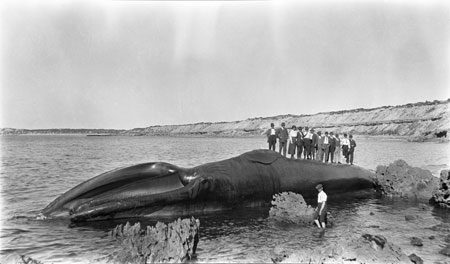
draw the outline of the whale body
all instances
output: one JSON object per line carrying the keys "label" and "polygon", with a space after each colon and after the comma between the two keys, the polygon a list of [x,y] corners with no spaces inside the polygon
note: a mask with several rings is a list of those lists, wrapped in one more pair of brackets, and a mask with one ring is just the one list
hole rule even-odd
{"label": "whale body", "polygon": [[165,162],[151,162],[113,170],[94,177],[74,187],[57,198],[41,211],[42,216],[49,218],[65,217],[75,221],[87,221],[122,218],[172,216],[191,216],[245,206],[255,206],[271,201],[273,195],[281,192],[290,191],[302,194],[305,198],[317,196],[316,185],[321,183],[328,194],[348,192],[373,188],[373,172],[357,166],[340,164],[328,164],[312,160],[289,159],[271,150],[254,150],[233,158],[205,164],[191,168],[182,168]]}

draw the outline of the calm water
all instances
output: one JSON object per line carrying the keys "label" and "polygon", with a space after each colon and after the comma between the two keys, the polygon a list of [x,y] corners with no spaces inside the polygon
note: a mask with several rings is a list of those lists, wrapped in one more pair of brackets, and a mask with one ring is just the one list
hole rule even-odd
{"label": "calm water", "polygon": [[[116,137],[52,136],[25,135],[21,136],[1,136],[1,153],[2,157],[1,176],[1,257],[13,252],[27,255],[46,263],[78,263],[101,262],[114,246],[107,233],[118,222],[102,222],[72,226],[66,221],[46,220],[36,220],[35,216],[50,202],[68,189],[89,178],[118,167],[153,161],[164,161],[184,167],[190,167],[239,155],[247,151],[266,147],[265,138],[183,138],[161,137]],[[433,225],[450,222],[450,212],[426,205],[425,209],[419,208],[418,204],[385,199],[349,197],[330,200],[330,210],[336,218],[336,225],[321,235],[315,228],[277,224],[267,219],[269,208],[258,208],[200,217],[201,221],[201,238],[198,250],[198,262],[271,262],[270,257],[274,247],[281,244],[290,249],[312,247],[324,244],[349,234],[370,233],[383,235],[390,241],[400,246],[406,254],[416,253],[428,263],[450,260],[437,252],[445,246],[444,239],[446,235],[429,229]],[[403,159],[410,165],[430,170],[437,177],[442,169],[450,168],[449,143],[414,143],[404,141],[355,137],[358,143],[354,164],[373,170],[380,164],[387,165],[397,159]],[[425,246],[418,248],[410,245],[411,236],[422,238]],[[407,214],[420,215],[419,219],[409,222],[404,219]]]}

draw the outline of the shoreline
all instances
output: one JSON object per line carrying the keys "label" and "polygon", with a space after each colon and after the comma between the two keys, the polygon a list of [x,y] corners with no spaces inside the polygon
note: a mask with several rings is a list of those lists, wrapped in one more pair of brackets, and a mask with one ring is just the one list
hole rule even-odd
{"label": "shoreline", "polygon": [[[15,134],[0,134],[0,136],[66,136],[64,135],[73,136],[103,137],[112,137],[116,136],[131,137],[170,137],[203,138],[261,138],[265,139],[266,135],[244,134],[190,134],[186,133],[174,134],[170,133],[164,134],[148,134],[144,135],[124,134],[108,134],[86,133],[19,133]],[[365,139],[374,139],[391,140],[412,142],[421,143],[431,142],[440,143],[450,143],[450,138],[445,137],[439,138],[434,137],[432,138],[423,138],[417,139],[417,137],[397,135],[377,135],[357,134],[353,134],[354,137]]]}

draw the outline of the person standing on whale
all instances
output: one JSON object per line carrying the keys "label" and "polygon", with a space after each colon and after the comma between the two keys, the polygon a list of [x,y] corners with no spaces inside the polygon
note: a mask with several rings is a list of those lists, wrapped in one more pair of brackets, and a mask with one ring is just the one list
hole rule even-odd
{"label": "person standing on whale", "polygon": [[327,196],[325,192],[323,190],[323,184],[319,184],[315,187],[319,193],[318,194],[318,204],[315,211],[315,222],[318,227],[321,228],[325,229],[326,227],[325,221],[327,213]]}
{"label": "person standing on whale", "polygon": [[277,140],[276,131],[274,127],[274,123],[271,123],[271,128],[270,128],[266,131],[266,135],[268,139],[269,149],[275,151],[276,142]]}
{"label": "person standing on whale", "polygon": [[287,142],[289,135],[287,130],[285,127],[285,123],[283,122],[281,123],[281,127],[277,132],[277,136],[279,139],[279,153],[281,154],[283,150],[283,154],[286,158],[286,153],[287,149],[286,148]]}

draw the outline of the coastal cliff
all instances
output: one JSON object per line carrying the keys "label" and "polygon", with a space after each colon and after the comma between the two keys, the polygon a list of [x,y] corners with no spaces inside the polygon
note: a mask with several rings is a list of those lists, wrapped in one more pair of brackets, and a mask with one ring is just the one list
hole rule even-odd
{"label": "coastal cliff", "polygon": [[144,128],[136,128],[129,130],[119,130],[71,129],[60,129],[34,130],[3,128],[0,134],[53,134],[68,133],[93,135],[106,132],[110,135],[123,135],[138,136],[147,135],[190,136],[252,136],[263,135],[272,122],[278,127],[284,121],[289,129],[292,125],[313,127],[317,130],[334,131],[340,133],[345,132],[360,135],[369,135],[404,136],[418,140],[424,140],[444,136],[450,129],[450,113],[449,109],[450,99],[443,101],[429,101],[396,106],[386,106],[368,109],[361,108],[341,111],[319,113],[311,115],[284,115],[269,117],[257,117],[239,121],[227,122],[207,122],[191,124],[156,126],[151,126]]}

